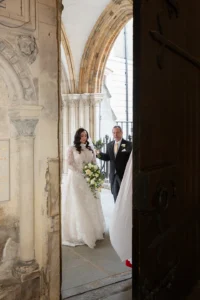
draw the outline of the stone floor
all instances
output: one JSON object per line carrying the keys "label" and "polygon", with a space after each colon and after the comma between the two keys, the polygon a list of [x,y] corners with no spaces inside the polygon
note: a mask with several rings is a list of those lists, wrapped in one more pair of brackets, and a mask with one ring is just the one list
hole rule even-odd
{"label": "stone floor", "polygon": [[[103,189],[101,197],[103,210],[107,228],[105,238],[104,240],[98,241],[95,249],[91,249],[85,245],[83,246],[72,247],[62,246],[62,298],[65,299],[69,298],[72,299],[108,299],[113,300],[124,299],[128,300],[127,293],[131,294],[131,278],[131,270],[122,263],[112,247],[110,243],[108,231],[109,226],[109,222],[114,206],[113,198],[109,190]],[[123,291],[123,283],[129,285],[128,291]],[[113,289],[115,289],[119,295],[120,292],[122,297],[126,298],[116,298],[115,292]],[[94,291],[91,297],[85,295],[90,291]],[[122,286],[121,291],[119,288],[119,282]],[[82,296],[78,296],[78,294],[82,294]],[[115,285],[118,286],[118,291]],[[112,297],[110,298],[103,298],[105,297]],[[98,297],[97,294],[97,289],[98,291]],[[107,290],[104,288],[107,287]]]}

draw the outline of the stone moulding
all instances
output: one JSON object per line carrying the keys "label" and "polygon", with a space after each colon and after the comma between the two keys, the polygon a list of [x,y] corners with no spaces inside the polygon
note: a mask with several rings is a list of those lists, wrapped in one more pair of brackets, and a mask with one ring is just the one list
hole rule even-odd
{"label": "stone moulding", "polygon": [[100,93],[102,85],[105,66],[111,49],[118,35],[122,29],[131,18],[133,18],[133,2],[130,0],[113,0],[108,5],[100,16],[95,25],[89,37],[85,47],[81,62],[79,78],[79,93]]}
{"label": "stone moulding", "polygon": [[20,30],[33,31],[36,29],[36,1],[34,0],[22,0],[17,2],[19,3],[12,3],[15,1],[11,0],[3,0],[5,1],[4,5],[0,6],[0,23],[4,24],[6,26],[12,27],[18,29],[16,28],[20,27]]}
{"label": "stone moulding", "polygon": [[0,39],[0,65],[1,73],[6,83],[9,88],[9,92],[12,98],[10,104],[21,104],[25,103],[32,104],[37,104],[36,95],[34,85],[32,81],[31,75],[30,75],[26,66],[22,61],[14,49],[7,41]]}
{"label": "stone moulding", "polygon": [[68,80],[70,93],[74,94],[76,91],[77,90],[75,80],[75,74],[74,63],[72,54],[69,43],[66,32],[64,26],[63,22],[61,25],[61,42],[64,50],[65,56],[67,63],[68,70],[69,74],[69,76]]}

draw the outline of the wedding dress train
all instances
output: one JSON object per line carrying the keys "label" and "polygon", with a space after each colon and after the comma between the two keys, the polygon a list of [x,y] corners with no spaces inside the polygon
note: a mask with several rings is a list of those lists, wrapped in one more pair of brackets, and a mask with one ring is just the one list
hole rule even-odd
{"label": "wedding dress train", "polygon": [[121,184],[119,192],[111,219],[109,232],[110,236],[111,243],[113,247],[122,261],[126,261],[126,266],[132,266],[132,259],[130,259],[132,256],[132,152],[131,152],[125,171]]}
{"label": "wedding dress train", "polygon": [[62,193],[62,245],[74,246],[86,244],[91,248],[94,248],[97,240],[103,239],[103,234],[105,231],[105,223],[99,195],[97,198],[95,198],[88,185],[83,175],[83,164],[91,162],[96,163],[96,156],[82,144],[82,150],[80,154],[73,145],[69,147],[67,153],[67,158],[68,172],[66,178],[63,182],[61,187]]}

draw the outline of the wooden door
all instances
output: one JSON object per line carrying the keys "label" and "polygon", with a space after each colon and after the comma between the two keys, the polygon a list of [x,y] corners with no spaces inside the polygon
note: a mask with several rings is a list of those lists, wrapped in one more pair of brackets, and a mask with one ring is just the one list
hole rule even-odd
{"label": "wooden door", "polygon": [[134,160],[133,171],[133,290],[136,299],[155,300],[182,300],[189,291],[199,277],[199,223],[200,179],[200,82],[200,43],[198,38],[200,30],[200,19],[198,15],[200,11],[200,0],[185,1],[165,0],[134,0],[134,91],[133,108],[134,112],[133,151]]}

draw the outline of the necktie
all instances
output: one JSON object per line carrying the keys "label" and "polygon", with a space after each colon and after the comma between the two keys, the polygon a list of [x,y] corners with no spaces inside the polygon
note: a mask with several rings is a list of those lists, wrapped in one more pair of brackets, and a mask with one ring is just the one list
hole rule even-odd
{"label": "necktie", "polygon": [[118,150],[118,143],[115,143],[114,148],[114,153],[116,157]]}

